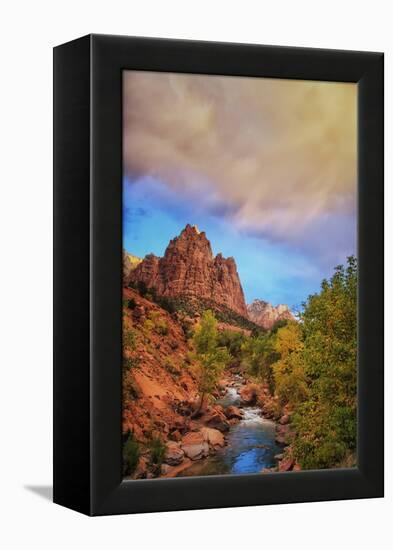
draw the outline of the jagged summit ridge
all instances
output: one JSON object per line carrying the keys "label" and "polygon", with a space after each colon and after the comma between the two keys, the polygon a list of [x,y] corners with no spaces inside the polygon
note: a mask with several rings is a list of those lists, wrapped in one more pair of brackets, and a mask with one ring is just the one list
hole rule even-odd
{"label": "jagged summit ridge", "polygon": [[238,274],[235,260],[231,257],[225,258],[219,253],[214,258],[210,242],[204,231],[200,231],[197,226],[187,224],[180,234],[171,240],[166,249],[163,257],[159,257],[152,254],[147,255],[129,274],[129,282],[134,283],[142,281],[149,287],[154,287],[159,295],[170,297],[184,296],[208,299],[227,307],[247,318],[247,309],[242,288]]}
{"label": "jagged summit ridge", "polygon": [[275,306],[263,300],[255,299],[252,303],[247,305],[248,316],[250,320],[268,330],[272,328],[275,323],[280,320],[293,320],[295,319],[287,304],[280,304]]}

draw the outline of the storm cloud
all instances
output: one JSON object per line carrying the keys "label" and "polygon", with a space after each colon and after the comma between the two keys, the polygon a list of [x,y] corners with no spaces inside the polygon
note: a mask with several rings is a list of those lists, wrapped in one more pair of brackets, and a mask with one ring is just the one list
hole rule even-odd
{"label": "storm cloud", "polygon": [[274,241],[285,241],[304,248],[327,247],[330,239],[345,252],[353,248],[355,236],[357,129],[357,89],[355,84],[237,77],[195,75],[126,71],[124,75],[124,121],[123,152],[125,177],[134,182],[144,176],[157,178],[185,199],[196,203],[210,214],[222,216],[240,231]]}

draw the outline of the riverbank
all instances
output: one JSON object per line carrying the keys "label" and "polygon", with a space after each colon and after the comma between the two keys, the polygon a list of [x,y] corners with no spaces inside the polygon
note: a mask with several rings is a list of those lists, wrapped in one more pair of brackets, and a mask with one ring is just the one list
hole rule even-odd
{"label": "riverbank", "polygon": [[178,411],[183,415],[184,421],[183,427],[170,432],[163,442],[163,457],[160,465],[151,465],[148,452],[141,454],[135,472],[126,479],[165,478],[233,474],[249,474],[296,470],[301,468],[293,461],[290,444],[290,415],[285,411],[280,417],[274,398],[269,392],[266,386],[252,382],[240,372],[234,373],[228,370],[220,381],[212,403],[207,403],[199,413],[194,412],[198,409],[198,400],[183,401]]}
{"label": "riverbank", "polygon": [[[282,470],[281,458],[275,457],[287,453],[284,448],[289,442],[289,428],[285,422],[286,411],[281,409],[276,398],[271,395],[266,384],[252,381],[236,357],[223,373],[199,412],[200,397],[192,349],[188,334],[189,326],[154,303],[142,297],[133,289],[124,289],[124,316],[123,431],[126,461],[125,471],[130,470],[124,479],[145,479],[186,475],[202,475],[201,469],[207,474],[236,473],[258,473],[264,471]],[[233,339],[229,339],[227,345],[233,344]]]}
{"label": "riverbank", "polygon": [[[223,433],[224,445],[215,446],[208,455],[192,460],[188,460],[176,466],[162,465],[163,477],[183,477],[230,474],[247,474],[290,470],[293,466],[286,457],[286,425],[278,423],[271,419],[263,416],[262,408],[258,402],[256,389],[263,390],[255,385],[248,382],[238,373],[220,381],[220,396],[216,402],[216,407],[220,407],[228,416],[232,416],[229,429]],[[197,442],[199,436],[193,435]]]}

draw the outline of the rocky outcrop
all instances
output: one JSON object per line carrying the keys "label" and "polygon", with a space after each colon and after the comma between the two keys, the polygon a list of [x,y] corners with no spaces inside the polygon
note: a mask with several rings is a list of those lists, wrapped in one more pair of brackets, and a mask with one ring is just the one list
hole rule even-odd
{"label": "rocky outcrop", "polygon": [[185,435],[182,440],[181,447],[185,455],[192,460],[197,460],[208,456],[209,452],[209,447],[208,443],[205,438],[204,434],[200,431],[196,432],[190,432]]}
{"label": "rocky outcrop", "polygon": [[275,438],[276,442],[280,444],[289,445],[290,442],[293,436],[293,431],[292,433],[290,427],[287,423],[286,425],[276,424],[276,434]]}
{"label": "rocky outcrop", "polygon": [[207,427],[216,429],[224,432],[229,431],[230,425],[225,414],[223,408],[219,405],[215,405],[217,406],[213,407],[202,416],[201,420]]}
{"label": "rocky outcrop", "polygon": [[253,383],[250,383],[245,385],[240,388],[239,393],[242,403],[246,405],[255,405],[257,400],[259,387],[258,385]]}
{"label": "rocky outcrop", "polygon": [[242,410],[241,410],[237,407],[233,405],[229,405],[225,410],[225,414],[228,419],[236,419],[240,420],[243,418],[244,414]]}
{"label": "rocky outcrop", "polygon": [[168,441],[166,445],[166,449],[165,458],[167,465],[175,466],[179,464],[183,461],[185,453],[178,443],[172,441]]}
{"label": "rocky outcrop", "polygon": [[[123,309],[123,356],[125,361],[123,375],[123,434],[131,432],[140,445],[147,445],[151,438],[157,436],[165,441],[169,439],[179,441],[188,428],[188,419],[193,410],[193,400],[197,401],[198,389],[195,378],[190,369],[183,368],[189,349],[182,327],[172,318],[170,314],[152,302],[142,297],[132,289],[124,288],[123,293],[124,302]],[[165,338],[161,335],[165,327]],[[148,337],[150,346],[145,345]]]}
{"label": "rocky outcrop", "polygon": [[212,252],[211,245],[204,232],[200,232],[197,227],[188,224],[178,236],[171,240],[162,259],[150,253],[129,274],[129,282],[134,284],[142,282],[149,288],[155,288],[158,295],[169,297],[184,296],[190,298],[207,299],[224,306],[247,318],[247,309],[241,284],[237,271],[235,260],[231,257],[225,258],[220,254],[214,257]]}
{"label": "rocky outcrop", "polygon": [[247,305],[248,316],[251,321],[267,330],[271,329],[278,320],[296,320],[286,304],[281,304],[275,307],[268,302],[261,300],[255,299],[251,304]]}
{"label": "rocky outcrop", "polygon": [[126,281],[129,279],[129,276],[132,270],[136,268],[138,264],[142,262],[142,259],[138,257],[128,253],[123,248],[123,276]]}
{"label": "rocky outcrop", "polygon": [[209,445],[210,446],[215,450],[221,447],[224,447],[225,443],[224,437],[222,433],[218,430],[213,428],[202,427],[201,429],[201,433],[203,434],[205,441],[207,441]]}

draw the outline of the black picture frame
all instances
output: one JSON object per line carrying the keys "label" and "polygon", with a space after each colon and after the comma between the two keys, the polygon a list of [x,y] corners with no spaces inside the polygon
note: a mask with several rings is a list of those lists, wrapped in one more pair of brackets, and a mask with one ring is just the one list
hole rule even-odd
{"label": "black picture frame", "polygon": [[[99,515],[377,497],[383,496],[384,477],[383,354],[383,53],[377,53],[96,35],[89,35],[54,48],[54,502],[89,515]],[[358,83],[358,244],[359,278],[358,319],[358,466],[354,468],[265,474],[122,481],[121,468],[121,392],[122,222],[122,73],[124,69],[352,82]]]}

